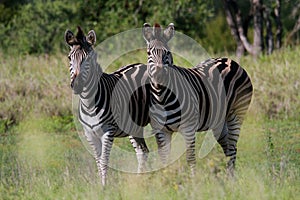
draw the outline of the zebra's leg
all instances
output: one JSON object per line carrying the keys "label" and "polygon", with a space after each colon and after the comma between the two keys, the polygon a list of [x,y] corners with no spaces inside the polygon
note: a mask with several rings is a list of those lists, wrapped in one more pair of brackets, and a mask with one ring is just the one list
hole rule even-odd
{"label": "zebra's leg", "polygon": [[241,122],[236,114],[231,114],[233,115],[230,115],[227,121],[228,133],[228,146],[225,155],[230,158],[227,164],[227,170],[229,175],[233,176],[234,174],[235,163],[236,159],[237,149],[237,144],[240,132],[241,124]]}
{"label": "zebra's leg", "polygon": [[[229,135],[228,132],[227,122],[224,122],[223,126],[216,127],[216,128],[212,130],[213,132],[213,134],[215,138],[222,148],[224,153],[226,157],[229,156],[229,152],[228,149],[229,151],[228,135]],[[228,166],[228,163],[227,164]],[[228,167],[227,168],[228,170]]]}
{"label": "zebra's leg", "polygon": [[101,164],[100,159],[101,161],[102,143],[100,137],[95,134],[94,132],[90,132],[86,130],[85,129],[85,134],[86,138],[92,149],[94,158],[96,162],[99,177],[101,178]]}
{"label": "zebra's leg", "polygon": [[227,155],[228,147],[228,130],[227,123],[226,121],[223,125],[222,129],[219,128],[213,129],[213,133],[215,138],[217,141],[221,146],[225,155]]}
{"label": "zebra's leg", "polygon": [[102,153],[100,159],[100,167],[102,184],[103,186],[106,184],[107,172],[109,159],[110,153],[113,143],[114,138],[112,134],[110,133],[106,133],[101,137],[102,145]]}
{"label": "zebra's leg", "polygon": [[135,137],[133,136],[129,136],[130,141],[135,150],[137,156],[138,164],[138,171],[136,172],[140,173],[144,171],[146,167],[145,168],[147,160],[149,151],[144,139],[144,138]]}
{"label": "zebra's leg", "polygon": [[226,121],[223,126],[221,133],[219,131],[213,130],[215,138],[216,138],[218,142],[221,146],[226,157],[229,157],[229,161],[227,163],[227,171],[230,176],[234,176],[234,171],[236,158],[237,150],[236,146],[239,136],[240,131],[240,127],[241,125],[239,120],[238,119],[237,115],[233,114],[231,114]]}
{"label": "zebra's leg", "polygon": [[185,138],[186,146],[186,156],[187,162],[191,170],[191,175],[194,176],[195,174],[196,157],[195,154],[195,132],[191,132],[187,133],[183,133],[183,137]]}
{"label": "zebra's leg", "polygon": [[163,132],[159,131],[159,132],[155,134],[156,140],[158,147],[158,153],[160,157],[161,161],[165,167],[166,164],[167,165],[170,153],[171,147],[171,145],[172,133]]}

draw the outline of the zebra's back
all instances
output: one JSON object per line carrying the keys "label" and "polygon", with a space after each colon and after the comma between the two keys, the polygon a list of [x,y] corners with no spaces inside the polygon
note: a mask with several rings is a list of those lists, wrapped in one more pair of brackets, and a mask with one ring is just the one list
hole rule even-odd
{"label": "zebra's back", "polygon": [[[216,59],[210,59],[203,62],[194,67],[189,69],[173,65],[169,69],[170,78],[171,84],[169,84],[167,89],[170,90],[170,95],[166,95],[168,98],[162,103],[165,105],[163,109],[166,114],[164,117],[166,121],[165,124],[168,130],[177,131],[183,128],[194,127],[195,130],[202,131],[214,128],[224,121],[234,112],[242,122],[251,100],[253,88],[251,81],[247,73],[239,64],[232,60],[227,58],[218,58]],[[180,112],[174,113],[174,108],[178,107],[180,104]],[[178,101],[174,101],[174,97],[169,96],[174,93]]]}
{"label": "zebra's back", "polygon": [[231,112],[235,112],[240,118],[240,120],[243,120],[243,117],[246,112],[251,101],[253,91],[253,87],[250,78],[245,70],[236,62],[228,58],[217,58],[215,59],[209,59],[201,63],[190,70],[194,70],[202,72],[203,79],[212,79],[216,76],[219,75],[222,81],[226,96],[226,102],[227,106],[226,115],[226,119],[230,114]]}

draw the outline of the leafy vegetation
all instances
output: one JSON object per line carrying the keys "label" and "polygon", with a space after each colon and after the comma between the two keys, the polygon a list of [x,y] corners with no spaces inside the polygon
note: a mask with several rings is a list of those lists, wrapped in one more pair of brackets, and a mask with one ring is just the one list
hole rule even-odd
{"label": "leafy vegetation", "polygon": [[[182,24],[180,30],[184,30],[188,34],[196,36],[204,35],[200,28],[204,23],[212,14],[213,7],[207,2],[202,0],[192,1],[186,1],[180,0],[167,3],[163,1],[118,1],[114,0],[104,1],[73,1],[70,5],[70,2],[65,0],[62,1],[37,0],[33,1],[27,1],[22,4],[15,3],[5,4],[0,4],[0,8],[3,12],[0,15],[0,28],[0,36],[5,39],[0,41],[1,46],[5,52],[27,54],[52,53],[62,49],[65,46],[62,35],[67,28],[74,28],[78,25],[84,26],[88,29],[94,29],[98,34],[99,42],[110,36],[125,30],[136,28],[141,28],[145,21],[158,22],[164,24],[168,24],[171,22]],[[6,17],[5,13],[9,13],[9,17]],[[176,7],[172,6],[176,1]]]}
{"label": "leafy vegetation", "polygon": [[[51,54],[64,50],[65,46],[62,35],[66,29],[73,29],[79,25],[83,27],[87,30],[94,29],[97,33],[98,41],[103,41],[108,37],[123,31],[136,28],[141,28],[144,23],[148,22],[152,24],[159,23],[165,26],[171,22],[175,24],[177,31],[181,32],[206,45],[212,52],[234,51],[236,46],[225,18],[223,4],[216,0],[204,1],[205,0],[188,1],[182,0],[162,1],[158,0],[146,1],[142,0],[136,1],[120,1],[114,0],[100,1],[96,0],[80,1],[53,0],[5,0],[0,2],[0,40],[1,51],[10,54],[39,54],[44,53]],[[298,1],[283,0],[282,5],[282,17],[284,38],[292,30],[297,18],[291,16],[291,10],[299,5]],[[249,13],[250,5],[249,1],[238,1],[242,13]],[[288,44],[294,44],[297,40],[298,34],[292,34],[295,36],[287,39]],[[263,1],[267,6],[271,8],[275,0]],[[294,9],[292,14],[297,17],[300,9]],[[226,36],[226,40],[222,39]]]}

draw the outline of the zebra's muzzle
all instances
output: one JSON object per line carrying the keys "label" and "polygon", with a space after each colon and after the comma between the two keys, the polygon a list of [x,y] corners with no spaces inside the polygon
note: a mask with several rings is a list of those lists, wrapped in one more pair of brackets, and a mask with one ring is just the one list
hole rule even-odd
{"label": "zebra's muzzle", "polygon": [[79,74],[78,70],[71,70],[70,77],[71,78],[70,85],[73,90],[74,84],[74,83],[78,74]]}
{"label": "zebra's muzzle", "polygon": [[74,76],[74,78],[71,82],[71,87],[75,95],[76,94],[81,94],[81,93],[83,90],[84,80],[83,82],[83,77],[79,74],[78,76]]}
{"label": "zebra's muzzle", "polygon": [[72,76],[74,77],[71,77],[70,86],[72,90],[74,87],[74,83],[76,76]]}

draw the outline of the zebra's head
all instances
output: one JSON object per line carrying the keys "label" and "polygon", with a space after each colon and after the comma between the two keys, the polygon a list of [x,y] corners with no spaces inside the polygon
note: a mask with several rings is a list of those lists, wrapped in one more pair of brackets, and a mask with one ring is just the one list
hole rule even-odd
{"label": "zebra's head", "polygon": [[80,79],[79,76],[82,70],[80,68],[81,64],[85,59],[88,55],[88,54],[93,48],[92,46],[95,44],[96,40],[96,35],[94,30],[89,31],[87,36],[85,36],[83,30],[79,27],[78,28],[77,33],[75,36],[70,30],[66,30],[65,35],[65,40],[68,45],[69,45],[70,49],[70,51],[68,55],[68,58],[70,62],[70,72],[71,84],[70,82],[71,87],[74,91],[75,94],[80,94],[83,88],[83,83],[79,84],[80,81],[76,81],[77,83],[76,85],[75,81],[76,79]]}
{"label": "zebra's head", "polygon": [[170,39],[174,36],[175,31],[173,23],[170,23],[166,29],[162,31],[162,29],[159,24],[155,24],[153,28],[148,22],[143,25],[143,36],[147,44],[148,63],[148,67],[149,75],[152,81],[155,85],[159,85],[163,83],[166,75],[167,67],[173,65],[173,60],[172,55],[167,44]]}

